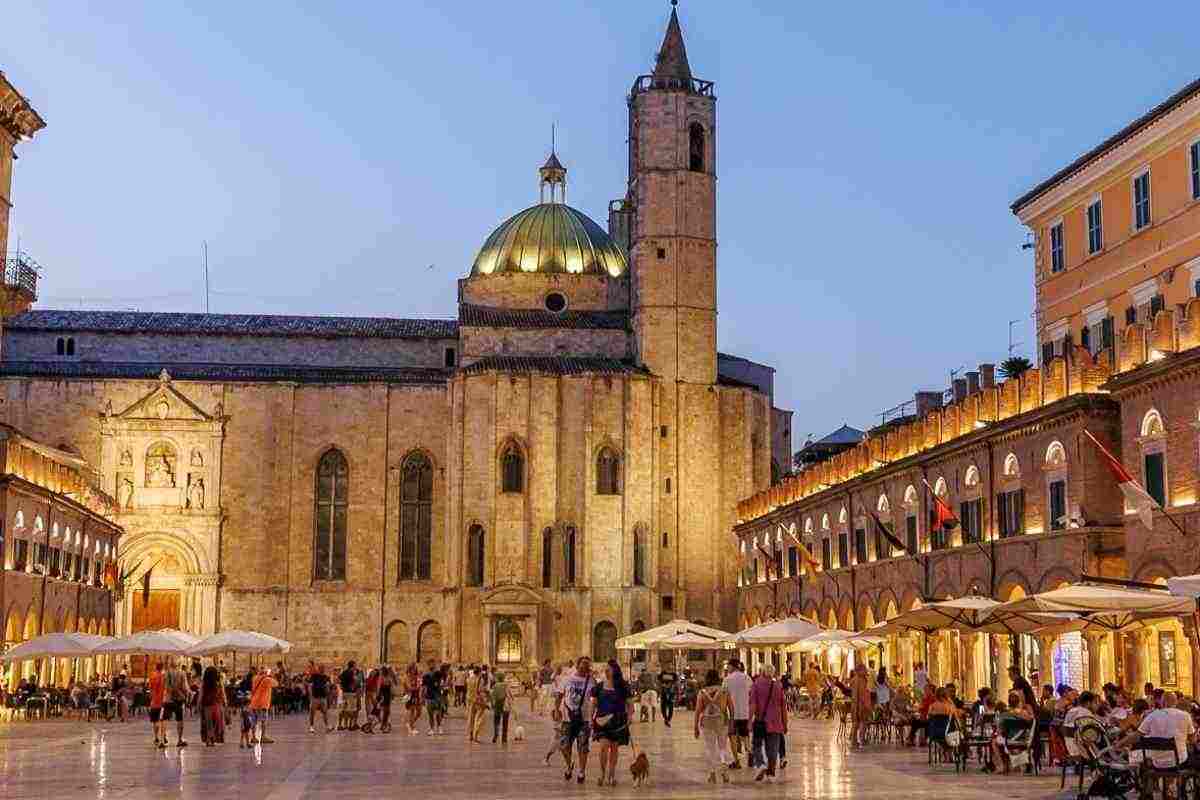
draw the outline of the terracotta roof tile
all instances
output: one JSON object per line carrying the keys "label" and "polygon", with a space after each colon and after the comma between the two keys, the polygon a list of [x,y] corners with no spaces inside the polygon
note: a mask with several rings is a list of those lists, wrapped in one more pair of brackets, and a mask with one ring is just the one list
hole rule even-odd
{"label": "terracotta roof tile", "polygon": [[597,357],[548,356],[542,357],[511,356],[487,356],[465,367],[461,371],[467,374],[479,374],[487,372],[536,373],[555,375],[598,374],[650,374],[646,369],[628,362],[609,358]]}
{"label": "terracotta roof tile", "polygon": [[569,310],[559,313],[538,309],[506,309],[472,305],[463,305],[460,310],[459,325],[466,327],[506,327],[532,329],[557,328],[626,330],[628,326],[628,314],[620,311],[575,311]]}

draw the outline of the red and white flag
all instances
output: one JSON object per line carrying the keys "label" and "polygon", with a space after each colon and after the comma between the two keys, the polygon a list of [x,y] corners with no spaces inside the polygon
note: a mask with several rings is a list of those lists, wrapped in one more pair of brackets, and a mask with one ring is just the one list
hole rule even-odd
{"label": "red and white flag", "polygon": [[1127,506],[1132,507],[1146,528],[1153,528],[1153,511],[1157,509],[1162,510],[1161,506],[1133,477],[1119,460],[1089,431],[1084,428],[1083,433],[1095,444],[1114,478],[1125,499]]}
{"label": "red and white flag", "polygon": [[818,561],[797,536],[795,522],[785,527],[780,523],[780,528],[786,535],[789,542],[796,547],[800,558],[800,566],[802,572],[806,571],[811,575],[815,576],[820,566]]}

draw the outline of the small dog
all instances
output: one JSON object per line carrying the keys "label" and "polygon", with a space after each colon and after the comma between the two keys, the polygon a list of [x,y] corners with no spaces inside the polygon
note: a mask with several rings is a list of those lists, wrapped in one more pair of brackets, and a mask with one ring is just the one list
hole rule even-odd
{"label": "small dog", "polygon": [[520,742],[525,740],[525,730],[523,725],[519,725],[515,727],[514,737],[514,741]]}
{"label": "small dog", "polygon": [[649,776],[650,764],[649,759],[643,751],[638,750],[635,745],[634,749],[636,754],[634,759],[630,766],[630,771],[633,781],[633,786],[638,787],[643,786]]}

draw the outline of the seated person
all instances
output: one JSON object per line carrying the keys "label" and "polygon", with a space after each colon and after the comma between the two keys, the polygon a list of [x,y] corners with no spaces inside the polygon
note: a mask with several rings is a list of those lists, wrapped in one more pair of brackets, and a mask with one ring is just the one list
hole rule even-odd
{"label": "seated person", "polygon": [[978,690],[978,699],[972,704],[971,711],[972,717],[978,719],[983,715],[993,713],[997,711],[997,705],[993,698],[992,691],[989,687],[983,687]]}
{"label": "seated person", "polygon": [[1177,765],[1193,768],[1199,766],[1196,756],[1190,754],[1195,743],[1196,729],[1188,709],[1191,702],[1173,692],[1164,692],[1161,699],[1163,707],[1148,711],[1137,728],[1123,736],[1114,746],[1118,748],[1136,751],[1138,741],[1143,737],[1175,739],[1175,753],[1154,751],[1150,754],[1154,767],[1161,769],[1171,769]]}
{"label": "seated person", "polygon": [[[1022,694],[1014,691],[1009,694],[1008,703],[996,703],[996,719],[997,735],[992,741],[993,765],[997,763],[1002,764],[1006,774],[1011,766],[1008,748],[1006,746],[1008,741],[1016,738],[1036,724],[1036,716],[1033,708],[1029,706]],[[990,770],[985,767],[985,771],[994,771],[994,765]]]}
{"label": "seated person", "polygon": [[[1096,712],[1099,706],[1099,697],[1088,690],[1077,695],[1077,703],[1066,711],[1063,718],[1062,727],[1073,732],[1079,727],[1081,720],[1088,719],[1095,719],[1100,722]],[[1068,755],[1078,757],[1085,755],[1073,737],[1064,739]]]}

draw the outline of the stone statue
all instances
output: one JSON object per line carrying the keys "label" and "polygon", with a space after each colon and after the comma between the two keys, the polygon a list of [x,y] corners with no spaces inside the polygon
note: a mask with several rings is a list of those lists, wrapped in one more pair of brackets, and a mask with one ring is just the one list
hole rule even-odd
{"label": "stone statue", "polygon": [[127,476],[123,478],[119,488],[118,497],[118,507],[121,509],[128,509],[132,507],[132,502],[134,491],[134,484],[131,478]]}
{"label": "stone statue", "polygon": [[205,492],[203,478],[197,477],[189,487],[186,503],[186,507],[195,510],[202,510],[204,507],[204,496]]}
{"label": "stone statue", "polygon": [[170,463],[166,455],[149,458],[147,465],[147,471],[146,482],[148,488],[171,488],[175,486],[175,477]]}
{"label": "stone statue", "polygon": [[129,467],[133,465],[133,458],[132,453],[128,448],[124,448],[120,454],[119,465],[123,467]]}
{"label": "stone statue", "polygon": [[190,464],[194,467],[199,467],[203,466],[203,458],[199,448],[195,448],[191,451]]}

